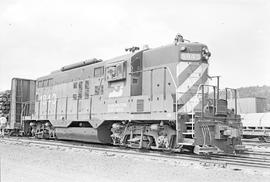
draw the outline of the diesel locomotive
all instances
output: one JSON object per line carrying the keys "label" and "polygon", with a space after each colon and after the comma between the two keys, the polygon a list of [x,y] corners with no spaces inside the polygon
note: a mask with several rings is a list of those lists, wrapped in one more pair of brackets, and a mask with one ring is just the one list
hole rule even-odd
{"label": "diesel locomotive", "polygon": [[[228,153],[234,153],[242,150],[241,135],[241,120],[236,108],[228,108],[227,101],[227,93],[237,93],[234,89],[226,88],[226,98],[219,98],[219,85],[208,85],[209,76],[208,71],[210,53],[207,46],[200,43],[185,41],[179,35],[173,44],[156,48],[144,48],[140,51],[134,46],[128,54],[104,61],[94,58],[70,65],[65,66],[58,70],[35,80],[26,80],[14,78],[12,82],[12,97],[14,105],[11,109],[13,113],[10,117],[9,127],[21,129],[25,135],[31,135],[40,138],[52,138],[66,140],[72,140],[110,144],[136,148],[177,151],[190,150],[198,154],[205,154],[221,152]],[[24,100],[14,101],[22,97],[22,94],[26,96]]]}

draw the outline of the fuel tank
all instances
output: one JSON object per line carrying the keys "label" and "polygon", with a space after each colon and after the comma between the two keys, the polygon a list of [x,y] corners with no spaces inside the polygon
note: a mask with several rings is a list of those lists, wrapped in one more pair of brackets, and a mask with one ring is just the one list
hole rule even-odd
{"label": "fuel tank", "polygon": [[89,142],[100,143],[100,142],[97,137],[97,129],[91,128],[82,128],[70,127],[68,128],[62,127],[60,128],[55,128],[56,134],[57,139],[68,140],[80,141]]}

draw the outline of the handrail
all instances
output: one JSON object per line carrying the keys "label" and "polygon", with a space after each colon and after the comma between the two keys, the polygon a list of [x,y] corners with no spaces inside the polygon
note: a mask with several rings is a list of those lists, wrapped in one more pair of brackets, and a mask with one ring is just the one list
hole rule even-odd
{"label": "handrail", "polygon": [[[226,103],[228,100],[228,96],[227,95],[228,89],[230,91],[231,95],[232,95],[231,91],[234,91],[234,95],[235,103],[234,102],[235,106],[235,112],[234,110],[235,114],[235,119],[237,116],[237,89],[230,88],[226,87],[228,88],[225,88],[226,99]],[[230,97],[233,98],[232,96]]]}

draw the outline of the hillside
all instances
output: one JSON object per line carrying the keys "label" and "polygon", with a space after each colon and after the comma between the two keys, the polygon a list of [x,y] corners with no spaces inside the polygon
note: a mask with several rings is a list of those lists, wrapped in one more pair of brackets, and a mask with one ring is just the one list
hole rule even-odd
{"label": "hillside", "polygon": [[237,89],[239,94],[240,99],[241,98],[246,97],[260,97],[267,98],[269,101],[270,97],[270,86],[261,86],[263,87],[256,86],[252,86],[250,87],[242,87]]}
{"label": "hillside", "polygon": [[[260,97],[265,98],[270,101],[270,86],[251,86],[249,87],[243,87],[237,88],[239,98],[254,97]],[[224,90],[220,90],[222,97],[225,97],[225,93]]]}
{"label": "hillside", "polygon": [[[237,88],[238,94],[238,98],[256,97],[266,98],[267,108],[268,111],[270,111],[270,86],[251,86],[249,87],[243,87]],[[222,90],[220,90],[220,98],[224,99],[225,97],[225,92],[222,88]],[[228,98],[230,98],[232,96],[234,97],[234,93],[233,95],[231,95],[231,92],[228,93]],[[211,92],[211,96],[212,98],[212,94]]]}
{"label": "hillside", "polygon": [[254,86],[252,87],[242,87],[237,89],[239,94],[240,99],[241,98],[246,97],[260,97],[267,98],[269,101],[270,97],[270,86],[264,86],[260,87],[258,86]]}

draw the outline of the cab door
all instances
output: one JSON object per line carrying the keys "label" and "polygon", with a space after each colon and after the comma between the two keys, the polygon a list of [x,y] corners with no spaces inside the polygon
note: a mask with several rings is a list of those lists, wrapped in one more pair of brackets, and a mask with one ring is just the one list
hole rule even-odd
{"label": "cab door", "polygon": [[142,63],[142,59],[143,51],[141,51],[132,56],[131,61],[131,96],[135,96],[142,95]]}

